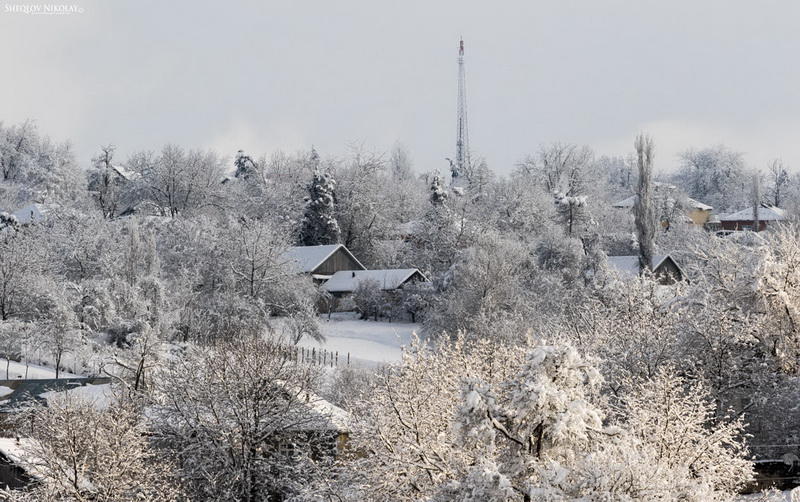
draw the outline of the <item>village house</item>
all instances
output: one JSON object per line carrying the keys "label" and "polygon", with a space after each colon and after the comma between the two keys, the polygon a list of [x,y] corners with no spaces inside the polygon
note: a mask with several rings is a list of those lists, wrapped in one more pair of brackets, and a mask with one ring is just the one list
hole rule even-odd
{"label": "village house", "polygon": [[[653,184],[655,204],[662,209],[666,206],[671,207],[679,206],[685,218],[685,222],[702,228],[708,223],[712,215],[713,207],[686,196],[682,196],[678,193],[678,189],[673,185],[657,182]],[[619,209],[632,209],[637,199],[636,194],[614,203],[612,207]],[[669,222],[662,219],[662,225],[667,226]]]}
{"label": "village house", "polygon": [[394,291],[402,288],[406,283],[425,282],[429,280],[416,268],[410,269],[351,270],[337,272],[320,287],[336,297],[343,297],[352,294],[363,281],[371,281],[377,284],[381,291]]}
{"label": "village house", "polygon": [[[663,285],[670,285],[685,279],[686,277],[682,270],[672,257],[668,255],[654,256],[652,262],[652,268],[653,274],[658,282]],[[629,278],[639,276],[639,256],[607,256],[607,262],[609,267],[623,278]]]}
{"label": "village house", "polygon": [[755,230],[756,232],[765,230],[768,226],[777,222],[785,220],[787,217],[786,210],[778,207],[762,204],[758,211],[758,216],[759,224],[756,230],[755,225],[754,208],[751,207],[734,213],[719,216],[721,231],[736,231]]}
{"label": "village house", "polygon": [[300,273],[309,274],[318,285],[329,279],[337,272],[347,270],[367,270],[343,244],[333,244],[331,245],[305,246],[297,246],[291,247],[284,253],[283,258]]}

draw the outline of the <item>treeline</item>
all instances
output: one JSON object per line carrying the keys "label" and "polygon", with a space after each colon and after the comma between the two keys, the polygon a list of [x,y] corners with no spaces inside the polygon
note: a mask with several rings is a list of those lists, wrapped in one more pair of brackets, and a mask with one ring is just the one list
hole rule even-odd
{"label": "treeline", "polygon": [[[314,150],[256,158],[240,151],[231,161],[214,152],[188,151],[174,145],[117,160],[113,146],[103,147],[87,170],[76,163],[67,145],[56,146],[27,123],[0,129],[0,208],[0,352],[7,357],[114,375],[120,396],[106,411],[68,401],[26,417],[23,430],[41,444],[38,454],[56,466],[67,462],[92,482],[85,484],[54,467],[53,484],[40,486],[30,497],[108,500],[259,500],[287,496],[299,500],[548,500],[585,498],[631,500],[730,500],[753,477],[747,445],[790,444],[800,425],[790,411],[797,401],[800,227],[793,222],[725,239],[689,226],[678,215],[682,201],[657,207],[657,219],[670,222],[655,233],[654,254],[670,253],[681,265],[687,281],[667,288],[648,275],[626,279],[607,264],[606,256],[638,254],[633,215],[609,204],[633,194],[638,181],[633,157],[597,158],[588,147],[560,144],[544,145],[506,176],[495,175],[482,161],[467,169],[464,192],[450,191],[446,177],[434,170],[414,169],[404,148],[382,155],[355,150],[342,159],[324,158]],[[402,363],[377,373],[344,368],[326,376],[285,356],[285,343],[320,336],[316,307],[321,298],[310,278],[297,274],[283,254],[288,246],[342,242],[368,267],[414,267],[428,274],[433,284],[403,297],[400,309],[422,323],[422,340],[408,350]],[[722,212],[752,205],[751,178],[739,155],[721,147],[686,153],[679,172],[660,176]],[[283,433],[315,420],[302,403],[317,392],[351,412],[351,452],[334,460],[316,455],[317,437],[285,445]],[[797,199],[795,178],[776,163],[764,180],[764,200],[792,208]],[[356,300],[371,317],[395,316],[375,291],[359,291]],[[15,222],[8,211],[32,202],[41,203],[46,218],[29,226]],[[58,446],[71,437],[86,453],[66,458]],[[88,423],[94,440],[82,440]]]}

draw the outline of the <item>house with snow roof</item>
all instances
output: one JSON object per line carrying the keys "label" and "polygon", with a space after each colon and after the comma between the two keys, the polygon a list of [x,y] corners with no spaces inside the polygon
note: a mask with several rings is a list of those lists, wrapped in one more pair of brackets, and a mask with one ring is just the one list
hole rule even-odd
{"label": "house with snow roof", "polygon": [[[690,197],[681,196],[676,186],[670,184],[657,182],[653,184],[654,192],[654,196],[657,205],[665,205],[674,206],[678,204],[682,207],[687,223],[702,227],[708,223],[712,213],[713,207],[696,200]],[[612,204],[612,207],[620,209],[632,209],[637,199],[638,195],[633,195]]]}
{"label": "house with snow roof", "polygon": [[428,282],[427,278],[417,268],[407,269],[352,270],[339,271],[335,273],[320,287],[337,298],[352,294],[363,282],[370,281],[378,285],[381,291],[395,291],[407,284],[419,282]]}
{"label": "house with snow roof", "polygon": [[[669,255],[653,256],[651,269],[656,279],[663,285],[669,285],[683,280],[686,276],[676,261]],[[630,278],[638,276],[640,272],[638,255],[631,256],[607,256],[607,262],[610,269],[615,272],[623,279]]]}
{"label": "house with snow roof", "polygon": [[723,231],[737,231],[748,230],[763,231],[770,225],[787,219],[787,211],[778,207],[762,204],[758,210],[758,216],[759,224],[757,229],[755,228],[755,212],[753,207],[732,213],[719,216],[720,224]]}
{"label": "house with snow roof", "polygon": [[309,274],[318,283],[324,282],[340,271],[362,271],[366,269],[343,244],[332,244],[330,245],[306,246],[296,246],[288,248],[282,257],[285,261],[299,273]]}

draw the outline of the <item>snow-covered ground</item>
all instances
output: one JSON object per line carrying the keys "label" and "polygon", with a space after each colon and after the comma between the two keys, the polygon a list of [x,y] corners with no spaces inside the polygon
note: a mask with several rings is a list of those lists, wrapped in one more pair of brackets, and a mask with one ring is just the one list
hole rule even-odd
{"label": "snow-covered ground", "polygon": [[351,357],[351,364],[362,364],[373,365],[377,363],[388,363],[400,361],[402,357],[402,347],[410,345],[412,333],[419,331],[420,325],[416,323],[390,322],[360,320],[356,313],[333,313],[329,321],[328,315],[320,316],[321,329],[326,338],[326,342],[320,343],[308,338],[301,340],[300,345],[309,348],[325,349],[331,352],[339,351],[340,366],[347,357],[348,352]]}
{"label": "snow-covered ground", "polygon": [[[24,378],[33,379],[51,379],[56,377],[54,368],[31,364],[27,368],[27,378],[26,375],[26,364],[22,363],[11,361],[9,367],[8,377],[6,377],[6,368],[7,360],[0,358],[0,380],[9,379],[20,379]],[[63,371],[59,372],[59,378],[72,378],[81,376]]]}
{"label": "snow-covered ground", "polygon": [[46,392],[40,395],[50,403],[62,399],[71,398],[89,403],[98,409],[107,409],[114,400],[113,390],[110,384],[104,384],[96,385],[89,384],[62,391],[52,391]]}
{"label": "snow-covered ground", "polygon": [[[766,498],[767,502],[781,502],[785,500],[785,502],[793,502],[793,499],[791,497],[791,490],[788,490],[776,493],[775,493],[772,498]],[[755,494],[742,495],[738,497],[737,502],[758,502],[766,499],[765,498],[765,495],[761,493],[753,493]]]}

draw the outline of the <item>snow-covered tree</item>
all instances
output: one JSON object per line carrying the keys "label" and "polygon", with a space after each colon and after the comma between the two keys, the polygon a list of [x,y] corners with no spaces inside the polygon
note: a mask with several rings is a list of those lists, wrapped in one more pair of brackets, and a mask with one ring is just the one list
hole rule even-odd
{"label": "snow-covered tree", "polygon": [[104,218],[113,218],[117,213],[119,209],[120,199],[120,189],[119,185],[124,182],[113,166],[113,157],[116,149],[115,145],[111,145],[102,146],[97,156],[92,159],[93,167],[89,174],[89,183],[88,187],[89,191],[94,193],[96,202]]}
{"label": "snow-covered tree", "polygon": [[307,187],[308,192],[304,214],[299,234],[298,242],[302,245],[309,246],[325,244],[334,244],[339,242],[341,234],[339,226],[335,216],[336,202],[335,194],[336,182],[329,173],[316,171]]}
{"label": "snow-covered tree", "polygon": [[159,215],[173,217],[190,212],[217,206],[222,188],[224,166],[221,158],[213,151],[204,152],[197,150],[186,151],[177,145],[166,145],[157,156],[149,152],[135,152],[127,161],[127,166],[136,173],[138,190],[143,201],[152,205]]}
{"label": "snow-covered tree", "polygon": [[676,183],[688,192],[689,196],[713,206],[718,211],[734,210],[744,207],[749,201],[749,184],[746,180],[743,155],[722,145],[714,147],[697,150],[688,150],[681,154],[681,165],[673,178]]}
{"label": "snow-covered tree", "polygon": [[784,202],[791,183],[791,178],[786,168],[780,159],[774,159],[769,164],[767,168],[767,178],[768,182],[766,195],[770,204],[780,208]]}
{"label": "snow-covered tree", "polygon": [[439,176],[434,176],[431,183],[430,188],[430,201],[433,206],[443,206],[447,199],[447,192],[443,186]]}
{"label": "snow-covered tree", "polygon": [[639,253],[639,270],[641,274],[650,271],[653,265],[654,239],[657,222],[652,191],[653,153],[653,142],[651,138],[640,134],[636,139],[635,146],[637,153],[638,179],[636,198],[633,208]]}
{"label": "snow-covered tree", "polygon": [[238,150],[235,157],[234,162],[235,172],[234,176],[244,180],[248,180],[256,175],[258,168],[257,163],[248,155],[242,150]]}
{"label": "snow-covered tree", "polygon": [[147,500],[180,500],[183,496],[174,476],[175,463],[173,458],[161,455],[149,443],[147,426],[139,408],[132,402],[115,402],[108,405],[64,393],[48,401],[48,406],[38,407],[25,413],[18,422],[26,438],[20,440],[20,448],[35,466],[35,471],[40,478],[28,492],[16,492],[23,501],[74,501],[93,500],[107,502]]}
{"label": "snow-covered tree", "polygon": [[256,501],[291,495],[316,476],[315,462],[309,459],[314,451],[324,452],[323,444],[330,438],[314,435],[313,431],[321,431],[325,417],[312,413],[309,403],[316,376],[312,367],[295,363],[283,345],[252,338],[230,341],[212,348],[190,347],[181,357],[173,359],[156,379],[155,402],[151,407],[154,439],[172,454],[177,463],[177,474],[191,499]]}
{"label": "snow-covered tree", "polygon": [[574,231],[577,230],[578,225],[582,224],[588,221],[589,216],[586,212],[587,204],[587,197],[583,195],[568,195],[562,192],[557,192],[553,195],[557,213],[565,228],[567,235],[572,236]]}
{"label": "snow-covered tree", "polygon": [[4,321],[12,317],[24,316],[30,312],[30,305],[26,299],[30,292],[30,284],[39,273],[44,265],[43,254],[40,239],[35,231],[26,229],[25,231],[15,232],[0,232],[0,321]]}
{"label": "snow-covered tree", "polygon": [[452,334],[462,331],[479,338],[497,336],[502,333],[524,332],[525,319],[529,317],[534,304],[531,300],[531,278],[536,272],[531,253],[518,243],[506,240],[493,233],[487,233],[477,239],[474,245],[460,253],[458,259],[437,283],[438,288],[425,317],[425,332],[436,334],[447,332]]}

